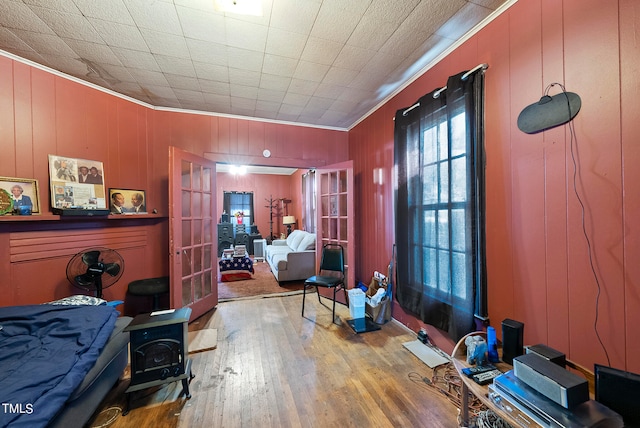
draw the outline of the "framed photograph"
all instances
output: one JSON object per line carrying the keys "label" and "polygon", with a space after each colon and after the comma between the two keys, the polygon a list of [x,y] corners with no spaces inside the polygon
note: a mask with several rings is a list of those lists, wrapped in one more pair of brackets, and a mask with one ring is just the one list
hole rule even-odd
{"label": "framed photograph", "polygon": [[147,214],[146,204],[147,205],[145,190],[110,188],[109,191],[109,202],[110,200],[109,209],[112,214]]}
{"label": "framed photograph", "polygon": [[49,155],[49,166],[51,194],[51,203],[53,208],[81,208],[92,209],[99,208],[103,209],[107,208],[107,197],[104,184],[104,168],[102,162],[98,161],[66,157],[54,155]]}
{"label": "framed photograph", "polygon": [[38,181],[33,179],[6,177],[0,177],[0,215],[11,214],[16,209],[17,213],[25,215],[32,213],[40,213],[40,208],[38,190]]}

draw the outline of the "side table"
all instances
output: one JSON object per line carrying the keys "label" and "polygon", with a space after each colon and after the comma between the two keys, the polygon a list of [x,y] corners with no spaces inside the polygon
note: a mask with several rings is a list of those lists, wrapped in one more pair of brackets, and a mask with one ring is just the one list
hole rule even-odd
{"label": "side table", "polygon": [[131,380],[129,386],[125,392],[127,396],[127,407],[122,415],[127,414],[131,408],[131,393],[154,386],[181,380],[185,397],[190,400],[189,383],[194,377],[191,370],[191,360],[188,356],[188,323],[191,312],[191,308],[182,308],[137,315],[124,330],[130,332],[130,350]]}

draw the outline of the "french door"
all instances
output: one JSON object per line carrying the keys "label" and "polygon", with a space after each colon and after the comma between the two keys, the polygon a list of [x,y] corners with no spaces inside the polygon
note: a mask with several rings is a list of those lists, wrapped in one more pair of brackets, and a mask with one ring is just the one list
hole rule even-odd
{"label": "french door", "polygon": [[353,161],[348,161],[316,169],[317,227],[316,252],[316,266],[320,266],[323,244],[339,244],[344,248],[346,284],[347,288],[353,288],[355,284],[355,271],[354,267],[355,255],[354,222],[353,191],[354,186],[353,179]]}
{"label": "french door", "polygon": [[215,186],[216,166],[214,162],[171,146],[169,152],[169,232],[170,262],[170,288],[171,308],[191,307],[191,320],[197,318],[215,307],[218,302],[217,277],[217,235],[216,222],[213,217],[216,212],[216,201]]}

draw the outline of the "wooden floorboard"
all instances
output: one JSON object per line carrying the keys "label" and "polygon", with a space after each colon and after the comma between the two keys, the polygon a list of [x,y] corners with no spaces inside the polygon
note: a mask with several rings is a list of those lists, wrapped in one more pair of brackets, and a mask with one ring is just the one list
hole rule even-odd
{"label": "wooden floorboard", "polygon": [[[302,295],[290,296],[223,302],[214,310],[189,325],[189,331],[215,327],[218,331],[218,344],[216,349],[191,355],[195,377],[190,384],[192,398],[188,400],[181,396],[181,383],[176,382],[138,392],[134,395],[133,408],[126,417],[116,413],[124,404],[124,391],[128,383],[126,377],[110,392],[101,410],[110,407],[113,421],[109,421],[106,413],[99,413],[89,426],[119,427],[330,427],[457,427],[457,408],[444,396],[417,379],[432,377],[432,370],[401,345],[415,339],[415,335],[394,322],[386,323],[380,331],[355,334],[345,321],[331,322],[331,310],[319,305],[315,295],[307,299],[304,318],[300,315]],[[349,319],[349,311],[344,305],[337,305],[336,311],[341,320]]]}

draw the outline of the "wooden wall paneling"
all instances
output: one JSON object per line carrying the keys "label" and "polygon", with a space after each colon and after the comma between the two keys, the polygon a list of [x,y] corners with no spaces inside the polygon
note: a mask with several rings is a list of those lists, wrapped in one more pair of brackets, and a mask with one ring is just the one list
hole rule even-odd
{"label": "wooden wall paneling", "polygon": [[107,125],[108,144],[107,148],[108,152],[107,159],[103,160],[103,165],[105,169],[105,185],[107,188],[126,188],[126,169],[124,169],[119,161],[121,155],[120,128],[119,120],[120,116],[120,99],[111,96],[107,101],[107,114],[105,118]]}
{"label": "wooden wall paneling", "polygon": [[263,151],[266,147],[265,138],[265,128],[263,122],[253,121],[249,121],[248,124],[247,137],[249,145],[248,150],[248,154],[254,156],[263,156]]}
{"label": "wooden wall paneling", "polygon": [[[582,109],[574,121],[577,130],[576,159],[580,170],[577,187],[584,201],[586,230],[592,245],[592,258],[602,292],[598,309],[598,331],[613,364],[617,366],[624,364],[624,333],[620,326],[624,324],[624,313],[618,309],[624,307],[624,283],[622,275],[622,203],[620,125],[620,73],[618,7],[598,1],[564,2],[565,64],[568,90],[576,91],[582,98]],[[581,337],[581,340],[572,340],[570,355],[575,361],[590,360],[606,364],[605,354],[598,342],[594,329],[584,327],[593,325],[596,312],[597,283],[591,271],[585,238],[582,232],[580,207],[575,197],[569,197],[569,264],[570,338]],[[592,69],[595,62],[597,72],[586,74],[585,70]]]}
{"label": "wooden wall paneling", "polygon": [[15,70],[14,79],[14,92],[15,96],[14,107],[15,120],[14,124],[15,128],[15,175],[19,177],[34,178],[34,167],[33,160],[36,155],[33,151],[33,132],[32,128],[33,124],[32,109],[32,92],[31,67],[15,61],[14,66]]}
{"label": "wooden wall paneling", "polygon": [[44,71],[36,69],[31,69],[32,86],[33,148],[34,156],[33,163],[34,173],[33,177],[39,179],[39,188],[40,208],[42,213],[47,212],[51,206],[49,188],[48,155],[52,147],[56,146],[55,134],[56,122],[55,107],[56,103],[55,98],[55,93],[54,76]]}
{"label": "wooden wall paneling", "polygon": [[[136,112],[136,147],[137,149],[136,158],[138,162],[136,168],[136,180],[133,185],[135,189],[139,189],[146,190],[147,194],[153,193],[149,187],[150,181],[149,171],[153,165],[153,157],[150,152],[148,143],[150,142],[147,137],[148,133],[147,118],[150,111],[146,108],[137,105]],[[147,206],[147,210],[151,212],[151,207]]]}
{"label": "wooden wall paneling", "polygon": [[513,188],[512,201],[512,219],[513,231],[512,242],[516,275],[512,278],[514,290],[514,318],[525,323],[524,339],[526,343],[547,343],[547,317],[539,315],[546,312],[545,262],[544,243],[545,230],[544,217],[544,172],[542,134],[526,135],[517,128],[517,117],[524,107],[540,99],[544,86],[541,81],[542,69],[540,17],[541,13],[539,1],[525,3],[513,9],[510,22],[512,30],[510,57],[512,67],[519,72],[511,77],[510,96],[512,109],[510,114],[512,167],[510,176]]}
{"label": "wooden wall paneling", "polygon": [[[567,168],[570,158],[568,139],[569,133],[567,127],[563,126],[548,130],[543,133],[542,147],[544,154],[545,186],[544,196],[545,224],[545,255],[546,277],[545,284],[546,292],[547,344],[555,349],[570,350],[570,341],[568,329],[569,321],[568,271],[567,226],[568,181],[571,171]],[[564,47],[562,14],[558,12],[558,3],[553,0],[541,0],[542,53],[542,72],[541,91],[553,82],[564,83]],[[562,89],[556,86],[550,91],[551,95],[558,94]]]}
{"label": "wooden wall paneling", "polygon": [[490,323],[495,326],[499,337],[501,338],[500,322],[506,318],[517,318],[513,312],[514,296],[512,279],[514,275],[514,265],[511,241],[514,232],[511,220],[512,214],[512,181],[510,177],[512,168],[511,143],[512,121],[517,119],[512,116],[508,87],[510,79],[510,13],[505,13],[495,19],[490,27],[485,27],[478,37],[479,62],[487,62],[489,68],[485,73],[485,145],[486,167],[485,171],[486,189],[485,201],[486,205],[486,221],[487,287]]}
{"label": "wooden wall paneling", "polygon": [[635,0],[622,0],[620,4],[620,37],[621,105],[624,107],[621,112],[622,177],[625,194],[634,196],[625,197],[622,214],[626,224],[623,237],[624,251],[623,269],[624,275],[624,323],[618,328],[624,331],[625,353],[625,365],[620,368],[640,374],[640,344],[637,326],[640,325],[640,263],[636,262],[640,259],[640,226],[636,220],[640,211],[640,176],[640,168],[636,167],[640,156],[640,146],[637,139],[640,134],[640,105],[637,101],[640,97],[640,82],[637,77],[640,73],[640,46],[637,41],[640,24],[640,4]]}
{"label": "wooden wall paneling", "polygon": [[73,158],[77,157],[76,155],[78,147],[82,147],[87,139],[86,118],[86,92],[88,88],[61,77],[55,78],[56,92],[56,143],[55,152],[49,153]]}
{"label": "wooden wall paneling", "polygon": [[248,136],[248,121],[245,120],[236,122],[237,126],[236,128],[237,130],[236,145],[237,153],[240,154],[247,155],[251,153],[250,148],[250,142]]}
{"label": "wooden wall paneling", "polygon": [[232,148],[230,132],[231,132],[230,128],[231,126],[229,118],[224,117],[220,117],[218,120],[218,131],[217,140],[218,152],[223,153],[233,153]]}
{"label": "wooden wall paneling", "polygon": [[0,58],[0,141],[4,142],[2,145],[2,156],[0,156],[0,175],[9,176],[15,176],[16,165],[15,162],[16,151],[15,142],[15,116],[14,105],[15,101],[14,88],[14,61],[1,55]]}

